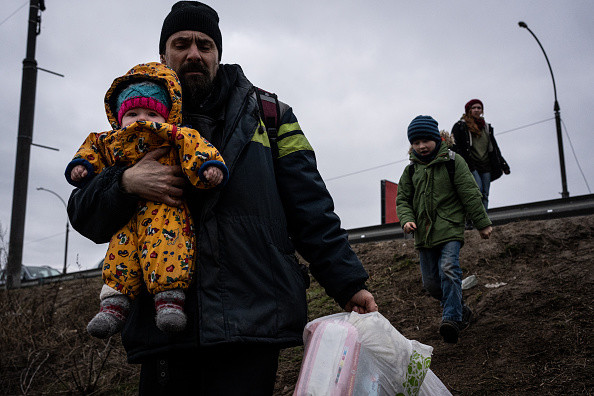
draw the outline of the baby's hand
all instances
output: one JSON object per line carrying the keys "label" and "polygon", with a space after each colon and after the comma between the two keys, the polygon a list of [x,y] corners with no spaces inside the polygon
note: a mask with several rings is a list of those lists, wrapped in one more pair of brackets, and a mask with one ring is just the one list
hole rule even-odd
{"label": "baby's hand", "polygon": [[203,173],[204,176],[208,182],[214,185],[217,185],[221,183],[223,179],[223,173],[220,168],[213,166],[211,166],[206,168],[206,169]]}
{"label": "baby's hand", "polygon": [[71,179],[76,182],[78,182],[82,180],[87,176],[88,172],[86,168],[82,165],[76,165],[71,171]]}

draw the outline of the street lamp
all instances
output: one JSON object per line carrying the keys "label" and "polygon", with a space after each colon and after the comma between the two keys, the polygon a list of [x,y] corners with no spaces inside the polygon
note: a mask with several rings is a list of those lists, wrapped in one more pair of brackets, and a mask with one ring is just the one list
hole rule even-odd
{"label": "street lamp", "polygon": [[[67,268],[67,260],[68,244],[69,228],[69,224],[68,217],[67,215],[66,228],[65,244],[64,257],[63,274],[66,274]],[[67,211],[67,205],[65,201],[56,193],[54,191],[41,187],[37,187],[37,191],[38,190],[46,191],[54,195],[60,199],[60,200],[64,205]]]}
{"label": "street lamp", "polygon": [[557,135],[558,146],[560,163],[561,171],[562,187],[563,191],[561,192],[562,198],[569,198],[569,193],[567,189],[566,173],[565,166],[564,154],[562,137],[560,113],[560,107],[557,100],[557,94],[554,76],[548,57],[542,45],[534,33],[530,30],[525,22],[520,21],[518,24],[521,28],[524,28],[530,32],[530,33],[535,39],[539,45],[544,55],[548,65],[551,75],[553,84],[555,100],[554,105],[555,118]]}

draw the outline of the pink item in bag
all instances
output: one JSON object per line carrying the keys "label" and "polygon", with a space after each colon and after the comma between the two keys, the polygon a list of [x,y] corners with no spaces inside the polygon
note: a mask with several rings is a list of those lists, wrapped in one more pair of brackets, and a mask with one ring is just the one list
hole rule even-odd
{"label": "pink item in bag", "polygon": [[310,340],[305,340],[307,345],[298,382],[295,389],[294,395],[353,395],[354,383],[361,344],[358,340],[358,330],[351,324],[343,320],[332,320],[312,324],[308,329],[311,333],[304,335]]}

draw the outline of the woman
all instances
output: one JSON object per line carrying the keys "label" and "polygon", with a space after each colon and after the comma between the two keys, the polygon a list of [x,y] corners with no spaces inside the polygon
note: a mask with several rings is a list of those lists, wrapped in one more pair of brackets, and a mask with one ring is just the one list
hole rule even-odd
{"label": "woman", "polygon": [[499,178],[503,173],[510,174],[510,167],[502,156],[499,148],[495,139],[492,126],[484,121],[483,114],[483,103],[478,99],[471,99],[465,106],[465,113],[457,123],[453,126],[452,131],[455,141],[455,143],[452,149],[461,155],[466,161],[478,185],[482,195],[482,201],[486,211],[488,208],[488,200],[490,185],[491,182]]}

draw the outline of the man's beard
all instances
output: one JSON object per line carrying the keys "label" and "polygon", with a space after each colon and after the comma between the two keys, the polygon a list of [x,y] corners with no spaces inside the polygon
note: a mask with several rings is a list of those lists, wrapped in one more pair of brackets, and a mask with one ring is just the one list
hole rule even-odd
{"label": "man's beard", "polygon": [[[212,91],[214,86],[213,79],[208,70],[199,63],[183,63],[178,72],[182,88],[183,101],[186,103],[190,102],[194,105],[200,105],[208,96]],[[187,72],[198,72],[203,73],[200,75],[186,75]]]}

